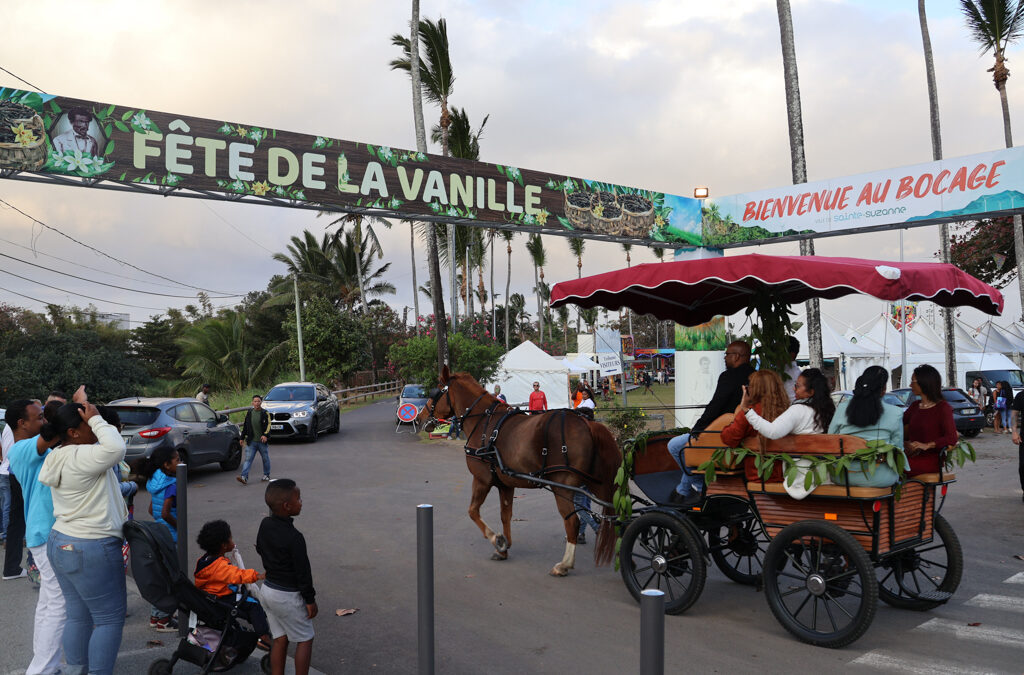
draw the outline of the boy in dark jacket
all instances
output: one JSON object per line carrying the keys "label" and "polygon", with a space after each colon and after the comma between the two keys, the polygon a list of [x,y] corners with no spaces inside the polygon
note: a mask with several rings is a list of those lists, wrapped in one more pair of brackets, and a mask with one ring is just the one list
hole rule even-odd
{"label": "boy in dark jacket", "polygon": [[245,486],[248,482],[248,476],[257,451],[260,453],[263,470],[262,481],[270,481],[270,463],[268,442],[270,436],[271,416],[262,406],[263,400],[261,396],[255,395],[252,400],[252,408],[247,412],[241,429],[242,441],[246,446],[245,456],[240,475],[235,478]]}
{"label": "boy in dark jacket", "polygon": [[271,652],[271,674],[283,675],[289,641],[296,642],[295,669],[296,675],[308,675],[310,665],[314,633],[312,620],[318,613],[311,573],[304,536],[294,527],[293,518],[301,513],[302,506],[301,493],[295,482],[289,479],[279,479],[270,482],[264,495],[272,514],[262,520],[258,531],[256,548],[262,559],[266,575],[261,594],[261,600],[268,619],[273,640]]}

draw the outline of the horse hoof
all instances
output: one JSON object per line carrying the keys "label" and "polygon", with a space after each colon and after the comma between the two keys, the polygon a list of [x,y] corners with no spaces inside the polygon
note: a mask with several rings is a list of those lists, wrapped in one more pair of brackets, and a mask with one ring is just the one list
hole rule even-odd
{"label": "horse hoof", "polygon": [[491,560],[496,561],[505,561],[508,557],[507,553],[503,552],[496,552],[491,556]]}
{"label": "horse hoof", "polygon": [[559,565],[555,565],[557,566],[553,567],[549,574],[556,577],[564,577],[568,575],[568,570],[563,568]]}
{"label": "horse hoof", "polygon": [[508,550],[509,546],[508,542],[504,535],[497,535],[494,541],[494,545],[499,553],[504,553]]}

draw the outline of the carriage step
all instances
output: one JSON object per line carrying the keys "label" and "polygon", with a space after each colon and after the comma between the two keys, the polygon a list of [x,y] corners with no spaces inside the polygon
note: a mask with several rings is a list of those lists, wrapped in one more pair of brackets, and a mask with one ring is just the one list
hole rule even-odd
{"label": "carriage step", "polygon": [[916,595],[916,598],[922,600],[940,602],[944,602],[948,600],[952,597],[952,593],[939,590],[933,590],[920,593]]}

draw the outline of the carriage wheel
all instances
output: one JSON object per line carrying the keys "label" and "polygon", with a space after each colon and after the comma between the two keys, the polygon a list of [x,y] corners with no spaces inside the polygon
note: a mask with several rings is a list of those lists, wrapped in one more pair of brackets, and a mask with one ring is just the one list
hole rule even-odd
{"label": "carriage wheel", "polygon": [[934,530],[936,535],[930,543],[885,559],[878,565],[879,597],[886,603],[894,607],[921,611],[931,609],[945,603],[960,583],[963,567],[963,557],[961,545],[951,526],[941,515],[936,514],[934,518]]}
{"label": "carriage wheel", "polygon": [[740,584],[753,585],[760,583],[765,555],[770,541],[760,522],[751,512],[741,521],[721,526],[716,530],[709,530],[708,534],[711,557],[718,568],[730,579]]}
{"label": "carriage wheel", "polygon": [[620,552],[620,570],[626,586],[639,603],[642,591],[653,589],[665,592],[665,613],[678,614],[683,612],[695,602],[703,590],[707,571],[700,545],[685,525],[672,516],[660,513],[648,513],[633,521],[627,528],[622,538]]}
{"label": "carriage wheel", "polygon": [[802,641],[819,646],[834,648],[843,647],[857,640],[869,627],[877,608],[878,586],[870,560],[862,547],[849,533],[834,525],[820,521],[803,521],[785,527],[772,541],[765,556],[764,583],[768,603],[777,620],[791,633]]}

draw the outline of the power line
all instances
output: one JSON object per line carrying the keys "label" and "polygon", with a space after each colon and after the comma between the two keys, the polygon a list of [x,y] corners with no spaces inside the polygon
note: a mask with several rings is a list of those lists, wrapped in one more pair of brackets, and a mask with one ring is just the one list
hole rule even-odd
{"label": "power line", "polygon": [[166,308],[149,307],[117,302],[94,297],[75,292],[38,281],[9,271],[5,269],[0,269],[0,273],[8,274],[17,278],[42,286],[65,293],[71,296],[76,296],[100,302],[134,308],[165,312]]}
{"label": "power line", "polygon": [[43,222],[28,214],[4,199],[0,198],[0,202],[33,222],[62,236],[102,256],[146,274],[174,283],[178,285],[200,291],[228,297],[241,297],[245,294],[232,294],[222,291],[218,291],[196,286],[175,280],[171,278],[154,273],[126,261],[122,260],[70,236],[64,232]]}
{"label": "power line", "polygon": [[[0,287],[0,291],[15,295],[46,306],[56,304],[54,303],[50,303],[9,289],[4,287]],[[118,319],[118,321],[127,321],[128,323],[141,324],[147,323],[148,322],[126,319]]]}
{"label": "power line", "polygon": [[10,75],[16,79],[30,86],[34,90],[38,92],[46,94],[47,93],[40,88],[27,81],[8,70],[0,66],[0,70]]}
{"label": "power line", "polygon": [[[190,299],[195,299],[195,296],[189,296],[161,293],[153,291],[144,291],[90,279],[65,272],[34,263],[0,252],[0,257],[16,261],[33,267],[87,282],[126,291],[137,293],[164,297]],[[241,296],[223,296],[214,299],[225,299],[228,297],[243,297]]]}
{"label": "power line", "polygon": [[275,252],[259,243],[229,221],[216,211],[203,200],[200,200],[200,203],[215,216],[229,226],[237,233],[255,245],[271,254],[275,253]]}
{"label": "power line", "polygon": [[103,274],[128,280],[137,283],[165,288],[179,288],[177,286],[142,280],[135,277],[120,274],[106,270],[89,266],[81,263],[40,251],[8,239],[0,237],[0,241],[25,250],[30,252],[35,256],[42,256],[80,267],[89,270]]}

